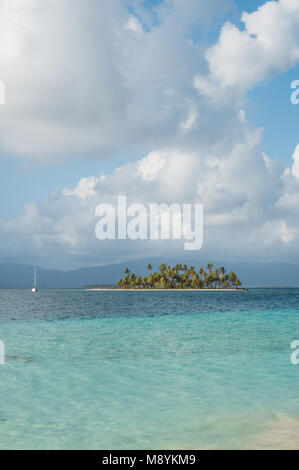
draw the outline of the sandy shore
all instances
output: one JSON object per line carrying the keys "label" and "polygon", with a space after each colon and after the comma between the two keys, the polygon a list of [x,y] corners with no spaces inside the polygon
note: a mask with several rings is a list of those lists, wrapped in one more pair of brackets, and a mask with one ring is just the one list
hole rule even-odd
{"label": "sandy shore", "polygon": [[262,433],[257,436],[256,442],[252,443],[252,448],[260,450],[299,450],[299,420],[291,417],[287,416],[272,422],[266,423],[267,429]]}
{"label": "sandy shore", "polygon": [[126,289],[120,288],[88,288],[87,291],[104,291],[129,292],[127,291],[136,292],[178,292],[176,291],[185,292],[244,292],[248,290],[246,289],[160,289],[156,288],[138,289],[130,288]]}

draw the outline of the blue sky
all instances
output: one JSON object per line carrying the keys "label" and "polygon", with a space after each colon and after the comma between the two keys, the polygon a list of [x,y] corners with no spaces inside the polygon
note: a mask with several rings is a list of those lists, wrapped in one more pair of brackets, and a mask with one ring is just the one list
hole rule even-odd
{"label": "blue sky", "polygon": [[[57,191],[66,186],[73,186],[80,178],[110,172],[116,167],[129,160],[135,160],[143,154],[129,155],[125,151],[115,156],[102,159],[100,163],[96,160],[88,158],[73,160],[71,164],[67,161],[65,163],[53,164],[36,163],[32,165],[13,155],[3,156],[1,164],[0,183],[0,199],[5,202],[2,206],[0,214],[2,220],[17,215],[22,211],[24,203],[32,200],[38,202],[42,201],[49,193]],[[266,154],[272,158],[284,162],[287,166],[291,165],[293,152],[298,142],[299,128],[299,106],[292,105],[290,101],[291,90],[290,85],[293,80],[299,79],[299,65],[290,71],[259,84],[249,93],[246,108],[250,121],[255,125],[263,128],[263,147]]]}
{"label": "blue sky", "polygon": [[[1,79],[6,83],[6,105],[0,107],[0,195],[2,203],[0,217],[1,260],[35,261],[48,266],[84,266],[93,262],[99,249],[107,261],[120,261],[126,256],[141,256],[143,247],[114,248],[99,247],[94,239],[94,204],[125,192],[137,200],[147,201],[156,196],[160,202],[198,200],[205,204],[207,232],[204,256],[219,252],[238,259],[299,260],[297,218],[299,169],[298,120],[299,106],[290,104],[291,82],[299,79],[299,8],[293,0],[271,2],[252,0],[135,0],[100,2],[92,0],[87,5],[81,0],[45,0],[36,11],[33,1],[21,9],[17,0],[2,3],[0,14],[0,41]],[[242,22],[241,11],[250,13]],[[70,19],[67,26],[64,20],[67,14]]]}
{"label": "blue sky", "polygon": [[71,164],[67,161],[57,164],[47,164],[36,162],[29,162],[12,155],[2,155],[1,160],[0,189],[0,197],[3,202],[0,213],[3,220],[18,216],[23,211],[24,203],[34,201],[39,203],[51,193],[60,191],[64,187],[74,187],[80,179],[86,177],[93,175],[100,175],[112,171],[116,167],[131,159],[137,159],[138,156],[127,155],[124,151],[124,153],[113,157],[113,160],[109,157],[98,160],[89,158],[77,159],[72,160]]}
{"label": "blue sky", "polygon": [[296,66],[288,72],[278,76],[259,84],[249,93],[248,100],[248,114],[251,121],[256,125],[264,128],[263,141],[263,145],[266,153],[274,159],[279,159],[289,166],[291,163],[291,157],[298,142],[299,128],[299,108],[291,103],[290,99],[291,93],[290,84],[299,77],[299,66]]}
{"label": "blue sky", "polygon": [[[0,176],[0,197],[4,202],[0,214],[1,220],[20,214],[25,202],[33,201],[40,202],[51,193],[73,185],[81,178],[113,171],[114,168],[129,160],[133,160],[145,155],[138,153],[129,153],[124,149],[112,157],[110,155],[100,161],[91,158],[85,157],[83,152],[82,158],[73,159],[71,163],[69,161],[49,164],[37,162],[33,165],[13,155],[3,155],[1,164],[2,170]],[[280,75],[276,75],[257,85],[249,92],[246,107],[250,121],[255,125],[264,128],[263,139],[264,150],[271,158],[280,160],[289,166],[292,160],[292,154],[298,142],[299,105],[298,108],[290,103],[290,83],[294,80],[299,78],[299,65],[291,70]],[[244,10],[250,12],[266,2],[262,0],[238,0],[224,15],[220,15],[204,35],[212,44],[217,39],[221,26],[226,19],[231,21],[240,26],[240,12]],[[161,4],[161,0],[150,0],[143,2],[148,8]],[[194,35],[201,35],[201,31],[194,29]]]}

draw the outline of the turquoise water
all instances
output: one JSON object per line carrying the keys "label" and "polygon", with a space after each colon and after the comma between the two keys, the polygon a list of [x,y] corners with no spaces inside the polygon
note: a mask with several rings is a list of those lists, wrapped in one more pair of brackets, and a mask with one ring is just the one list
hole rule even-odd
{"label": "turquoise water", "polygon": [[88,292],[81,290],[42,290],[35,294],[24,290],[1,290],[0,295],[0,338],[6,345],[6,364],[0,366],[0,449],[129,449],[278,448],[299,447],[299,411],[298,388],[299,366],[292,365],[290,343],[299,338],[299,290],[255,290],[237,293],[149,292]]}

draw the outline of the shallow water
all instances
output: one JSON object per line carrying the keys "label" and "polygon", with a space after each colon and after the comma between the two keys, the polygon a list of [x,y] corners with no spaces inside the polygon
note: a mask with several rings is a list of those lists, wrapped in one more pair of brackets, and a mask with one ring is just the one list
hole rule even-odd
{"label": "shallow water", "polygon": [[5,343],[7,359],[5,365],[0,365],[0,449],[73,449],[250,448],[299,448],[299,411],[298,388],[299,366],[292,365],[290,343],[299,338],[299,289],[265,290],[259,289],[240,293],[206,292],[88,292],[81,290],[41,290],[36,294],[23,290],[0,290],[0,339]]}

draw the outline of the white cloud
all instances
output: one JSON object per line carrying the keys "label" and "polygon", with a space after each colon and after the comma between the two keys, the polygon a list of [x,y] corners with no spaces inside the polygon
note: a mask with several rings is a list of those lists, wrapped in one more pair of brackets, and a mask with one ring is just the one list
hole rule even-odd
{"label": "white cloud", "polygon": [[82,178],[74,189],[64,189],[62,192],[63,195],[68,196],[78,196],[83,199],[85,199],[91,196],[95,196],[96,195],[95,186],[99,183],[100,179],[100,177],[90,177],[88,178]]}
{"label": "white cloud", "polygon": [[183,254],[183,243],[179,241],[100,241],[96,239],[94,230],[97,222],[94,212],[97,205],[103,202],[116,203],[119,194],[127,194],[128,203],[168,203],[184,202],[203,203],[205,208],[205,229],[203,254],[213,257],[224,256],[232,258],[281,259],[298,261],[297,239],[299,231],[298,210],[299,186],[291,171],[287,175],[282,164],[273,161],[260,152],[259,134],[248,134],[246,141],[237,142],[229,153],[221,156],[221,149],[215,149],[207,162],[204,154],[170,148],[155,151],[135,163],[127,164],[102,177],[83,178],[74,189],[66,189],[51,196],[39,206],[32,204],[26,206],[23,214],[18,218],[1,225],[2,240],[1,247],[3,253],[13,250],[15,254],[37,259],[44,264],[58,266],[76,266],[120,261],[140,256]]}
{"label": "white cloud", "polygon": [[[196,99],[192,78],[201,67],[203,60],[202,48],[191,43],[187,38],[193,24],[207,21],[212,13],[222,11],[227,3],[222,0],[214,0],[207,5],[204,0],[168,1],[155,8],[157,21],[150,20],[149,10],[143,10],[141,1],[129,0],[89,1],[88,6],[81,0],[0,0],[0,77],[6,84],[6,106],[1,108],[0,149],[26,158],[50,161],[77,156],[82,158],[107,156],[124,149],[145,152],[159,145],[164,145],[177,134],[184,122],[186,132],[195,122],[195,113],[190,116],[189,102]],[[188,140],[188,131],[179,137]],[[138,17],[131,13],[133,7],[138,13]],[[132,6],[130,12],[126,8],[127,3]]]}
{"label": "white cloud", "polygon": [[130,16],[125,26],[126,28],[135,33],[144,33],[142,25],[138,19],[138,18],[134,16]]}
{"label": "white cloud", "polygon": [[149,155],[137,163],[137,167],[138,171],[143,179],[145,180],[149,180],[150,181],[156,179],[157,175],[158,174],[160,170],[162,170],[165,165],[165,156],[161,155],[161,153],[157,152],[151,152]]}
{"label": "white cloud", "polygon": [[198,112],[196,108],[196,107],[191,104],[190,104],[187,118],[181,123],[181,127],[182,131],[187,131],[191,129],[193,129],[192,128],[196,122],[198,116]]}
{"label": "white cloud", "polygon": [[299,181],[299,144],[298,144],[293,155],[293,158],[294,162],[291,170],[294,177]]}
{"label": "white cloud", "polygon": [[219,39],[215,45],[207,50],[206,57],[209,68],[209,76],[198,75],[195,81],[195,85],[199,92],[218,100],[223,93],[237,92],[245,92],[258,82],[272,74],[284,71],[299,62],[299,3],[295,0],[281,0],[277,1],[269,1],[250,14],[244,12],[241,19],[244,24],[244,31],[238,28],[228,21],[222,28]]}
{"label": "white cloud", "polygon": [[[271,74],[291,67],[299,58],[299,3],[289,0],[267,3],[252,14],[243,14],[244,32],[229,23],[225,25],[216,44],[206,52],[201,45],[193,45],[187,33],[205,10],[206,2],[191,0],[187,3],[174,0],[157,9],[156,21],[145,15],[140,26],[119,0],[102,3],[92,1],[90,9],[82,10],[78,0],[72,2],[71,24],[67,26],[63,20],[70,7],[69,0],[45,0],[42,4],[28,3],[16,15],[28,15],[30,28],[22,32],[22,39],[16,36],[11,60],[0,54],[0,61],[8,91],[8,103],[1,123],[0,145],[12,152],[42,159],[59,158],[81,153],[100,156],[118,149],[140,149],[145,157],[120,167],[110,174],[81,179],[76,186],[52,195],[40,205],[28,204],[19,218],[8,221],[0,226],[2,254],[12,253],[22,261],[36,259],[42,264],[65,267],[118,261],[134,257],[178,253],[184,247],[182,242],[113,242],[101,242],[95,238],[95,207],[102,202],[115,202],[119,194],[127,194],[128,202],[158,203],[199,202],[205,205],[205,232],[203,253],[214,258],[218,256],[299,261],[298,252],[299,154],[296,148],[292,168],[287,169],[264,154],[261,144],[262,131],[251,127],[238,97],[243,97],[247,89]],[[143,13],[139,2],[132,1],[139,14]],[[219,101],[206,100],[202,93],[215,98],[215,92]],[[212,11],[223,2],[213,1]],[[205,75],[205,57],[210,68]],[[17,62],[13,54],[20,54]]]}

